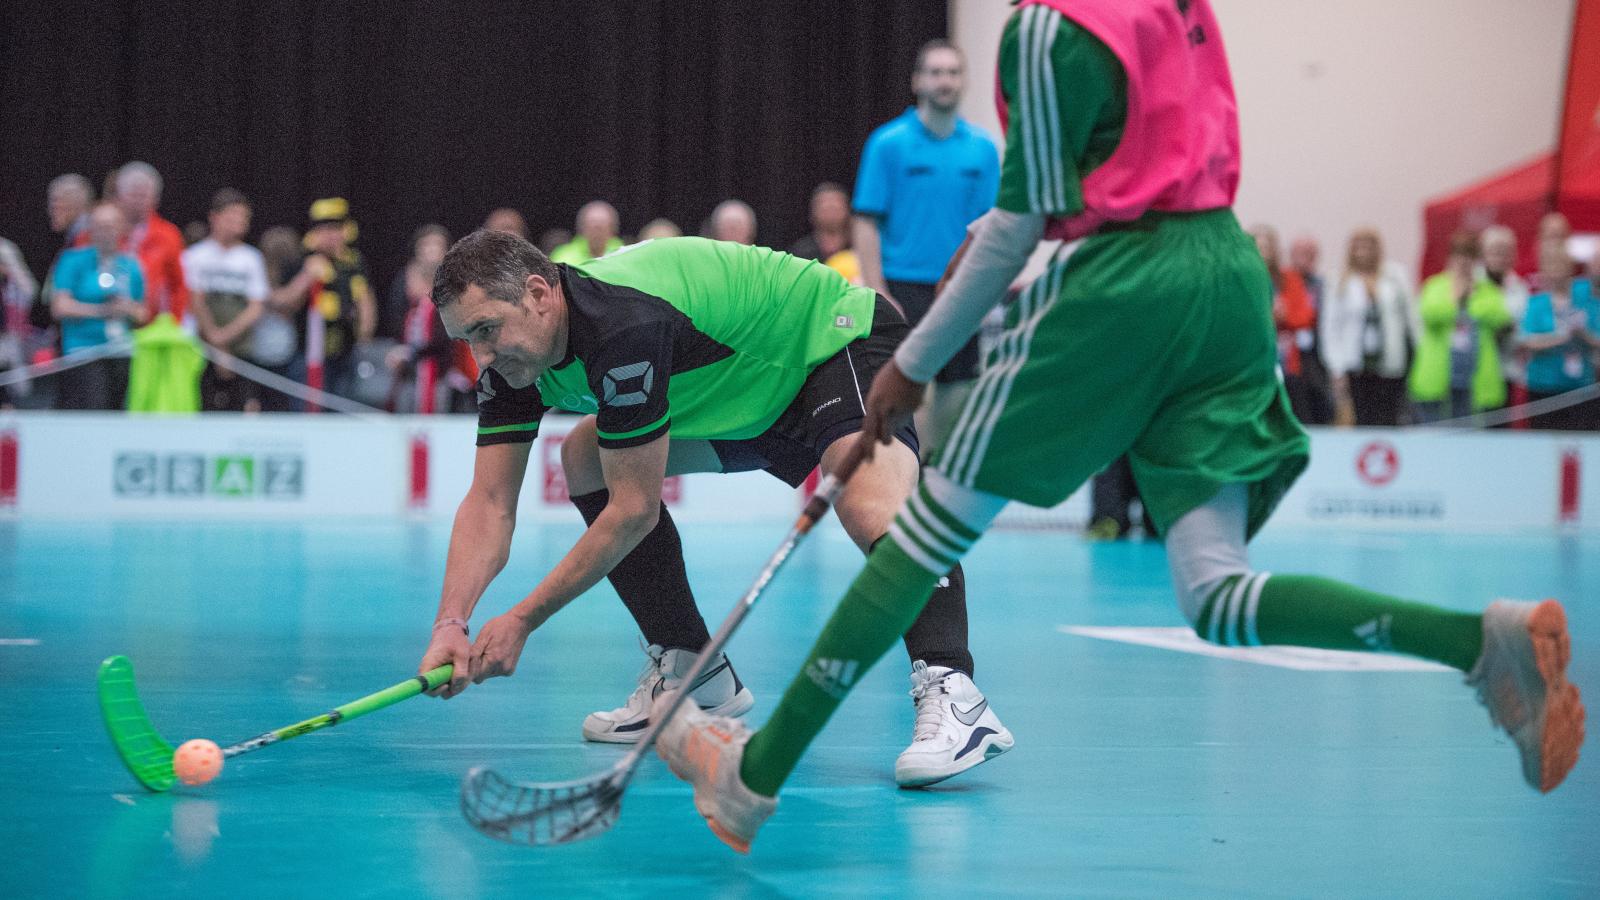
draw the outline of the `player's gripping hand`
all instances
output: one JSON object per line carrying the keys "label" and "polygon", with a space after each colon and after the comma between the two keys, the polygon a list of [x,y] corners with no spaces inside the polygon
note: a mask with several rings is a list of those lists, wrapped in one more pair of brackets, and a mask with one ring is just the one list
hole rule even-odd
{"label": "player's gripping hand", "polygon": [[434,630],[429,646],[420,664],[418,673],[423,674],[441,665],[453,664],[452,678],[433,690],[426,692],[431,696],[450,698],[462,692],[470,682],[470,668],[469,664],[471,647],[464,629],[442,621]]}
{"label": "player's gripping hand", "polygon": [[527,638],[531,631],[526,621],[513,611],[498,616],[488,621],[481,630],[471,649],[471,678],[473,683],[480,683],[489,678],[513,675]]}
{"label": "player's gripping hand", "polygon": [[868,438],[863,447],[864,459],[871,460],[876,443],[890,443],[895,432],[907,424],[922,401],[926,385],[911,380],[903,374],[894,361],[890,360],[878,373],[872,384],[865,402],[865,414],[862,431]]}

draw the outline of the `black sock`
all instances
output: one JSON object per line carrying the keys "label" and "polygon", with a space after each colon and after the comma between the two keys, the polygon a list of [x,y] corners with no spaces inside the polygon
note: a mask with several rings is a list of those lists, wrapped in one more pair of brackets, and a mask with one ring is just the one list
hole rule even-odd
{"label": "black sock", "polygon": [[[672,518],[663,503],[657,525],[609,574],[608,579],[626,606],[648,642],[666,649],[682,649],[699,652],[709,640],[708,630],[696,606],[687,578],[680,537]],[[570,498],[588,525],[594,523],[609,501],[609,490],[600,491]]]}
{"label": "black sock", "polygon": [[938,583],[925,607],[904,635],[904,644],[911,661],[922,660],[930,667],[941,666],[960,671],[970,678],[974,673],[974,663],[968,644],[968,621],[965,597],[964,571],[958,562],[948,575]]}

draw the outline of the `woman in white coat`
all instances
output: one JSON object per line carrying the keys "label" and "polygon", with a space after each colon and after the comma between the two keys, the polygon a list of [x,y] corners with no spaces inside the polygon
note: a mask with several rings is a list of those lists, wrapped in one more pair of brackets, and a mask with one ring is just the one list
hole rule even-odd
{"label": "woman in white coat", "polygon": [[1332,382],[1336,411],[1336,425],[1398,426],[1406,409],[1406,378],[1416,329],[1413,296],[1408,277],[1400,266],[1384,260],[1381,239],[1375,229],[1365,228],[1355,231],[1349,241],[1345,270],[1328,286],[1319,322],[1321,351]]}

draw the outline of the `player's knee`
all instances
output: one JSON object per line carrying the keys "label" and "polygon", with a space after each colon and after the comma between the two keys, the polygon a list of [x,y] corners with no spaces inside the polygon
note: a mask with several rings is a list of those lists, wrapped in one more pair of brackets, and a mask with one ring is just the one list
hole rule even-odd
{"label": "player's knee", "polygon": [[560,457],[569,492],[584,493],[599,489],[605,485],[599,471],[599,463],[596,425],[594,416],[585,416],[579,420],[563,439],[560,446]]}

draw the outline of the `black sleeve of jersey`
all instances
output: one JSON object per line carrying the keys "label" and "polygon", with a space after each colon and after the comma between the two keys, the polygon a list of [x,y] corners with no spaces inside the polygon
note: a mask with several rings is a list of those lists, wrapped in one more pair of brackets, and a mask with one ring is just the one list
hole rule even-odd
{"label": "black sleeve of jersey", "polygon": [[489,369],[482,374],[477,384],[477,398],[479,417],[476,442],[477,446],[511,443],[529,443],[536,437],[539,423],[547,409],[536,384],[522,389],[513,389],[495,370]]}
{"label": "black sleeve of jersey", "polygon": [[669,320],[659,320],[636,325],[607,336],[602,349],[585,362],[591,388],[599,405],[597,420],[598,442],[601,447],[616,449],[647,444],[666,434],[670,426],[668,388],[673,362],[674,324]]}

